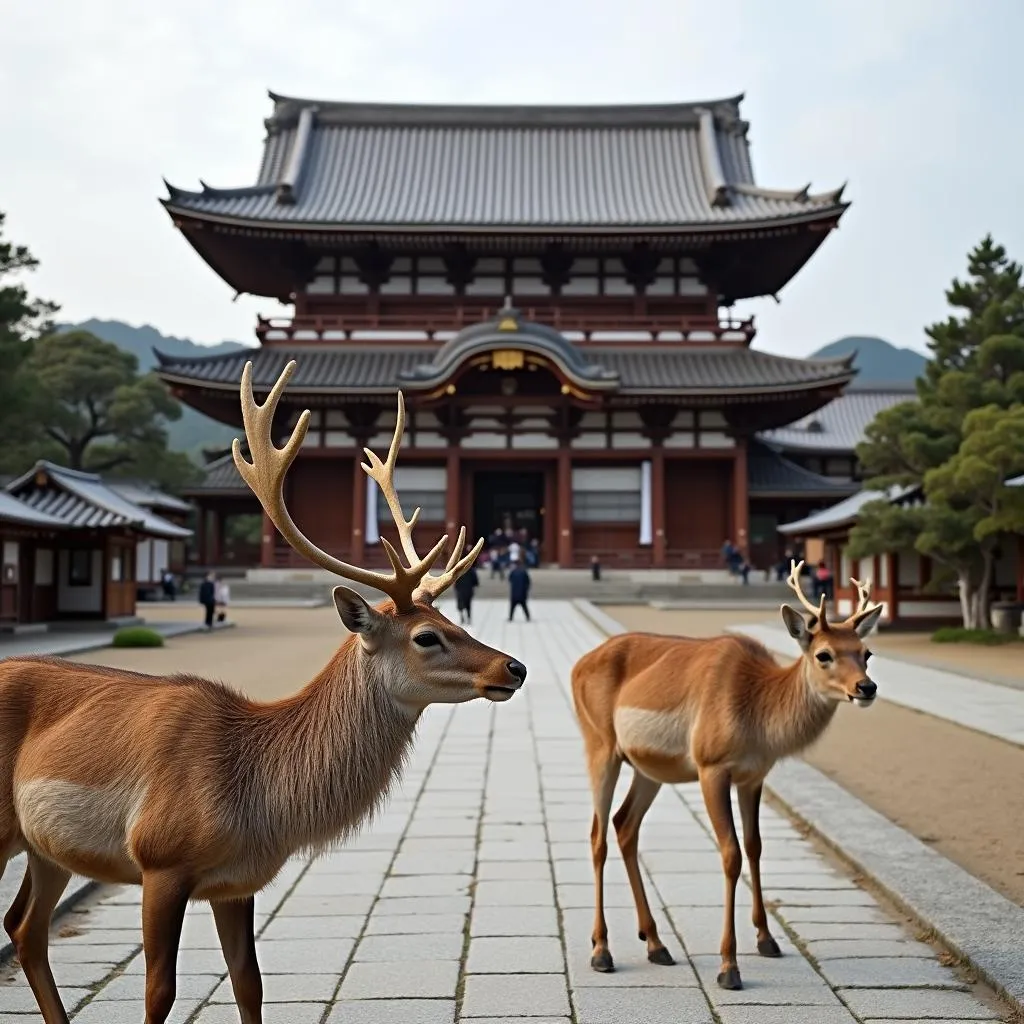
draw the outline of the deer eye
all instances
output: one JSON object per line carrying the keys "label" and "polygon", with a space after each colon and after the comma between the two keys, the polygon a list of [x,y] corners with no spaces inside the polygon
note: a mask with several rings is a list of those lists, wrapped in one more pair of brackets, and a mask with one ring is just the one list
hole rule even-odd
{"label": "deer eye", "polygon": [[441,640],[437,634],[429,631],[417,634],[413,639],[414,643],[423,648],[428,648],[436,646],[441,646]]}
{"label": "deer eye", "polygon": [[816,659],[820,664],[825,665],[832,663],[833,659],[832,654],[826,651],[821,651],[816,654]]}

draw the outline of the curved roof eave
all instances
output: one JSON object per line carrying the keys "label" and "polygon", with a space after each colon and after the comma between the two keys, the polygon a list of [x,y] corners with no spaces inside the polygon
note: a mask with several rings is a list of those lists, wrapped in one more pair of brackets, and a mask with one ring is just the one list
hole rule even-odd
{"label": "curved roof eave", "polygon": [[[806,225],[840,218],[851,204],[843,202],[798,213],[786,213],[777,217],[748,220],[685,223],[679,224],[644,223],[583,225],[570,223],[537,225],[527,224],[509,225],[498,223],[479,224],[467,223],[359,223],[353,224],[317,221],[240,217],[195,209],[172,199],[160,199],[161,204],[172,215],[212,224],[262,231],[278,231],[288,234],[303,232],[335,234],[513,235],[578,235],[582,237],[601,235],[733,235],[745,232]],[[181,193],[201,198],[199,193]]]}

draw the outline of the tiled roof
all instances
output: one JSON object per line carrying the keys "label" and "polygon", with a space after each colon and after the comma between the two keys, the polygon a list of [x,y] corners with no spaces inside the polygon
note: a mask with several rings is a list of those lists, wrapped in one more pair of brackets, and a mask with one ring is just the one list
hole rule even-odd
{"label": "tiled roof", "polygon": [[203,481],[187,489],[189,494],[209,494],[213,493],[236,494],[251,494],[250,489],[238,472],[230,452],[210,462],[203,468],[204,476]]}
{"label": "tiled roof", "polygon": [[7,493],[0,491],[0,523],[8,522],[28,526],[53,529],[64,529],[69,525],[61,519],[42,511],[36,509]]}
{"label": "tiled roof", "polygon": [[800,495],[828,497],[846,495],[860,486],[853,482],[839,480],[815,473],[788,460],[766,446],[755,441],[750,445],[748,457],[748,492],[753,496]]}
{"label": "tiled roof", "polygon": [[817,531],[833,529],[854,523],[861,508],[870,501],[885,498],[884,492],[878,491],[864,490],[851,495],[829,508],[813,514],[800,520],[778,526],[778,532],[788,535],[802,535],[813,534]]}
{"label": "tiled roof", "polygon": [[909,384],[902,390],[895,388],[880,390],[853,387],[816,412],[788,426],[764,432],[760,435],[761,439],[781,449],[796,449],[829,452],[851,452],[864,438],[866,428],[881,411],[915,398],[913,386]]}
{"label": "tiled roof", "polygon": [[[190,537],[191,531],[171,523],[148,510],[127,500],[111,488],[96,474],[67,469],[46,461],[39,461],[34,468],[8,485],[7,491],[30,508],[56,517],[71,526],[92,528],[129,527],[139,532],[158,537],[173,539]],[[45,475],[45,482],[37,484],[38,474]]]}
{"label": "tiled roof", "polygon": [[789,535],[813,535],[818,532],[854,525],[862,508],[871,501],[882,500],[897,502],[914,490],[896,486],[887,491],[871,490],[862,490],[846,498],[829,508],[813,514],[803,519],[778,526],[778,532]]}
{"label": "tiled roof", "polygon": [[191,509],[191,505],[179,498],[168,494],[142,481],[130,480],[123,481],[117,480],[109,481],[109,487],[124,498],[134,504],[147,508],[159,509],[181,513],[188,513]]}
{"label": "tiled roof", "polygon": [[169,185],[168,209],[231,221],[361,228],[595,228],[727,227],[838,216],[845,209],[839,189],[812,196],[807,187],[786,191],[765,190],[754,183],[745,122],[739,116],[740,97],[712,102],[638,106],[517,107],[361,104],[275,97],[258,182],[248,187],[189,192]]}
{"label": "tiled roof", "polygon": [[[621,392],[663,391],[672,393],[786,390],[845,382],[854,375],[849,359],[823,360],[793,359],[743,347],[708,344],[697,346],[636,344],[578,350],[589,360],[618,375]],[[431,360],[435,351],[424,345],[406,348],[390,344],[356,345],[323,348],[274,346],[212,356],[178,359],[158,354],[158,375],[169,381],[185,382],[215,387],[237,389],[246,360],[253,360],[253,386],[266,389],[272,386],[288,361],[294,358],[298,365],[289,385],[290,391],[388,391],[405,384],[402,375],[413,375],[418,366]]]}

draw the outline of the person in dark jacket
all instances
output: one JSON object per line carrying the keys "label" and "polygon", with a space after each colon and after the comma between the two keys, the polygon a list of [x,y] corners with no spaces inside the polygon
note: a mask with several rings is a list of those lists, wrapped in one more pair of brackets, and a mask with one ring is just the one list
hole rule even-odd
{"label": "person in dark jacket", "polygon": [[515,608],[521,607],[527,621],[531,621],[527,603],[531,581],[528,571],[520,563],[516,562],[512,566],[508,579],[510,590],[510,601],[509,622],[513,619]]}
{"label": "person in dark jacket", "polygon": [[216,605],[216,575],[210,571],[200,585],[198,593],[198,600],[205,610],[205,626],[209,629],[213,628]]}
{"label": "person in dark jacket", "polygon": [[470,567],[468,571],[459,578],[454,585],[460,624],[471,624],[471,606],[474,592],[480,582],[475,567]]}

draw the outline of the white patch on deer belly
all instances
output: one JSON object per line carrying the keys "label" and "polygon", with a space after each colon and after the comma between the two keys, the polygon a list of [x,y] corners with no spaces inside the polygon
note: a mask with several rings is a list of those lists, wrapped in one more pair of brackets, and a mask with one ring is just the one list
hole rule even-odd
{"label": "white patch on deer belly", "polygon": [[616,734],[620,748],[627,753],[631,749],[644,751],[669,758],[687,758],[689,749],[689,723],[682,712],[655,711],[629,707],[619,707],[613,715]]}
{"label": "white patch on deer belly", "polygon": [[133,868],[126,839],[142,810],[146,789],[142,785],[91,787],[62,780],[34,779],[16,785],[14,803],[21,830],[29,844],[60,863],[78,856],[107,862],[118,868]]}

